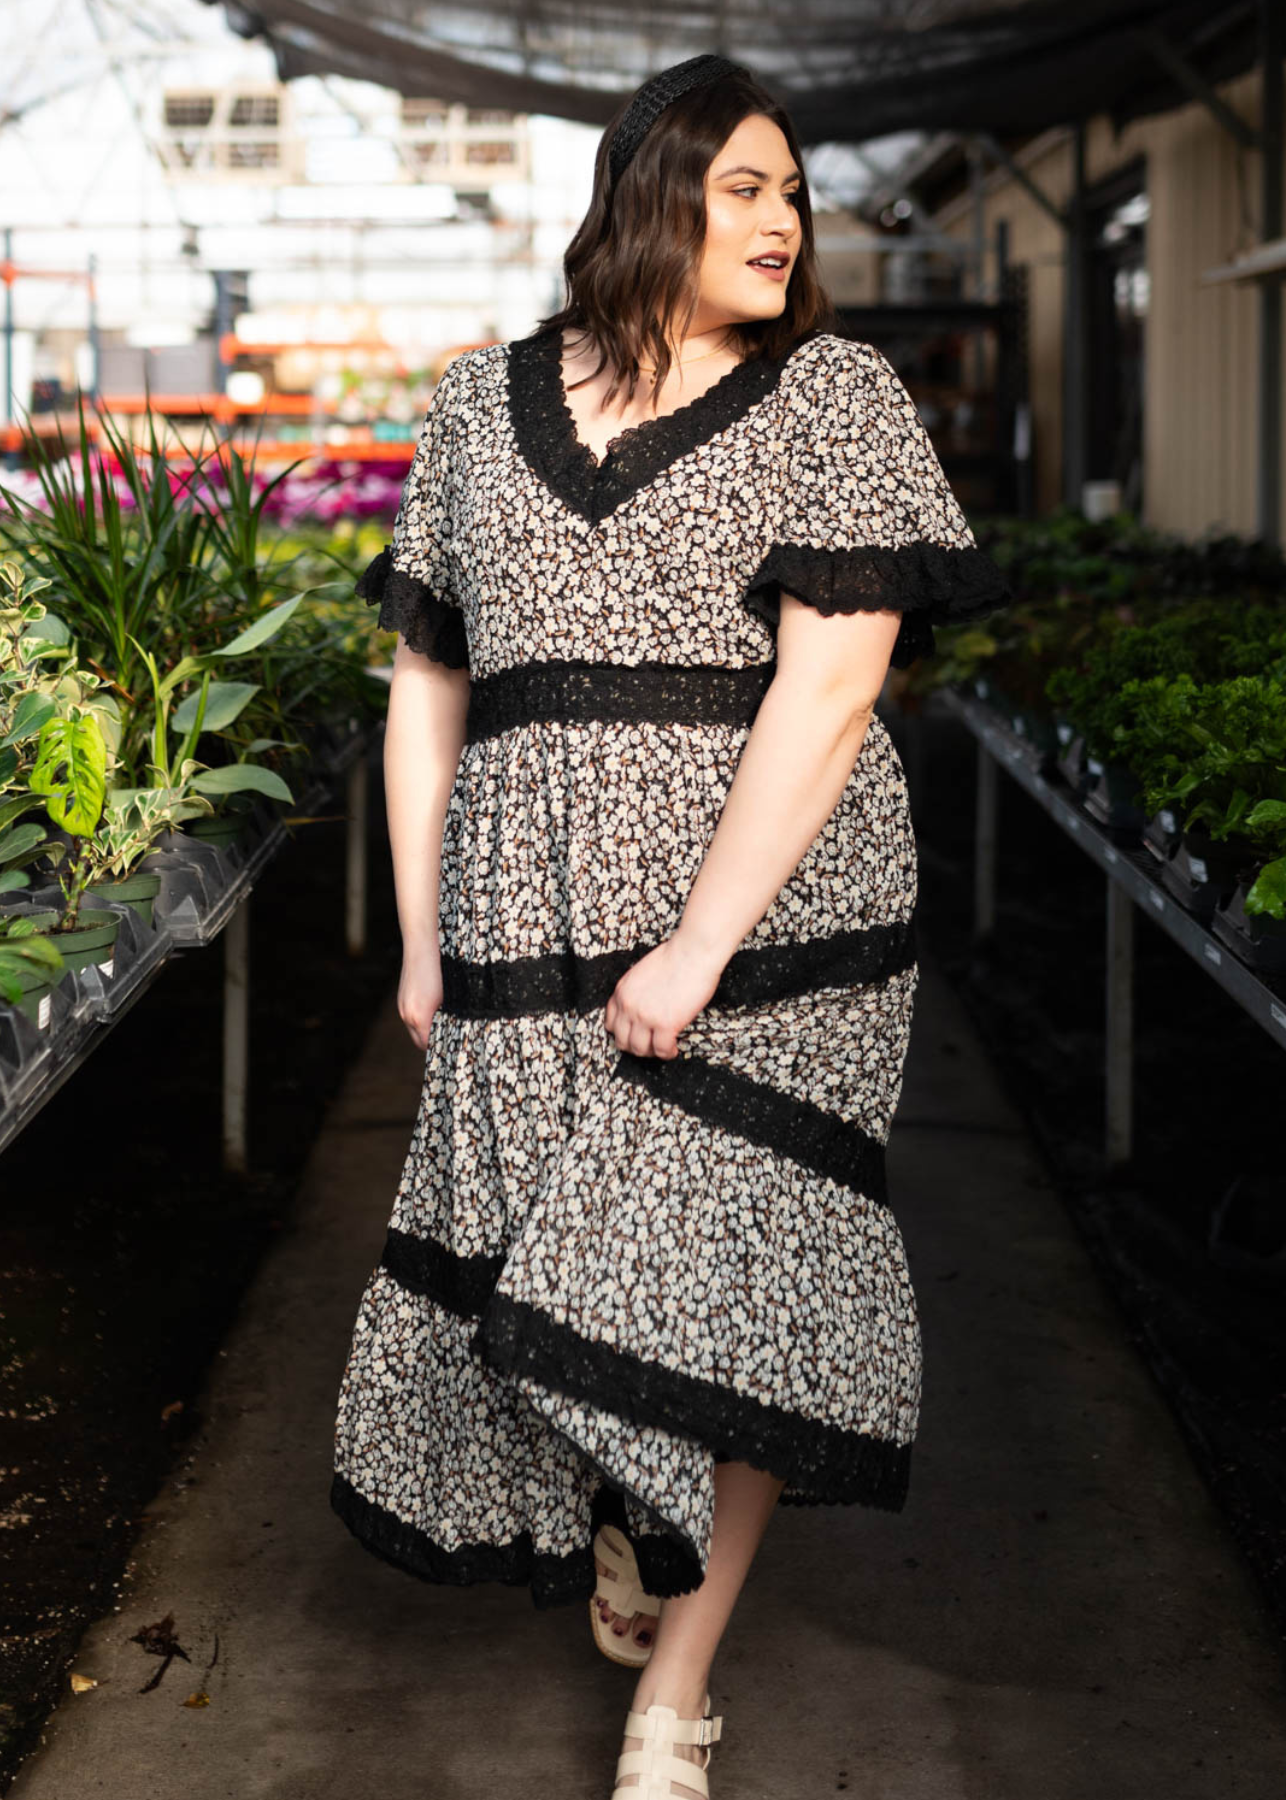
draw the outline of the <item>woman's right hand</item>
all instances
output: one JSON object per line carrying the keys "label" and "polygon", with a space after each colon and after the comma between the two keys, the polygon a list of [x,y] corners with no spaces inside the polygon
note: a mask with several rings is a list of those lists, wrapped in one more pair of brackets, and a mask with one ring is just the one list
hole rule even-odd
{"label": "woman's right hand", "polygon": [[412,953],[405,950],[397,997],[398,1011],[414,1042],[422,1052],[426,1052],[432,1020],[443,998],[443,985],[439,950],[435,947]]}

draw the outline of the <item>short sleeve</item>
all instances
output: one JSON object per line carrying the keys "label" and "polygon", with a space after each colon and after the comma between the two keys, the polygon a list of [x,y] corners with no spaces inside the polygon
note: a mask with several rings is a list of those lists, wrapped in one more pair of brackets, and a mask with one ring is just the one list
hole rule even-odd
{"label": "short sleeve", "polygon": [[379,606],[379,626],[400,632],[411,649],[454,668],[468,667],[468,649],[464,615],[452,585],[451,562],[452,509],[451,498],[451,453],[462,357],[449,362],[432,395],[393,524],[392,543],[383,548],[359,577],[354,592],[369,604]]}
{"label": "short sleeve", "polygon": [[892,667],[903,668],[936,649],[932,625],[979,620],[1011,602],[1013,597],[993,560],[977,546],[909,394],[883,354],[871,345],[827,334],[816,341],[824,350],[803,364],[786,397],[780,445],[780,486],[774,541],[749,582],[745,605],[775,627],[779,622],[782,589],[825,614],[890,609],[904,614],[891,656]]}

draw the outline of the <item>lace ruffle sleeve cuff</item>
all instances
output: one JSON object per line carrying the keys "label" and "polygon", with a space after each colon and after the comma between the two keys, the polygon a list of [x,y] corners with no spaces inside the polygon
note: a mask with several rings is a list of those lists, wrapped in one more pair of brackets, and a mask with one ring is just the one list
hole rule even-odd
{"label": "lace ruffle sleeve cuff", "polygon": [[791,542],[775,542],[751,578],[744,600],[750,609],[774,627],[780,622],[780,593],[784,589],[825,615],[890,609],[904,614],[890,659],[893,667],[906,668],[917,658],[935,652],[934,625],[977,621],[1012,602],[1013,595],[990,555],[975,546],[950,547],[923,540],[898,547],[876,546],[822,548]]}
{"label": "lace ruffle sleeve cuff", "polygon": [[379,608],[378,623],[384,629],[400,632],[411,649],[453,668],[468,668],[468,647],[463,613],[458,606],[441,598],[417,577],[393,566],[391,545],[384,547],[361,574],[354,589],[357,596]]}

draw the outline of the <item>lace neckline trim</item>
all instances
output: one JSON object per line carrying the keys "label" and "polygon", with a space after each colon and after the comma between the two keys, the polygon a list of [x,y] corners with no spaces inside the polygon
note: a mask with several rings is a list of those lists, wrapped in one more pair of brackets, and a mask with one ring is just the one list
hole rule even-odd
{"label": "lace neckline trim", "polygon": [[783,357],[749,359],[737,364],[690,401],[675,410],[636,422],[609,441],[601,463],[578,436],[563,382],[561,331],[547,326],[531,336],[513,341],[508,347],[508,394],[511,419],[521,455],[539,478],[573,510],[595,524],[658,477],[670,464],[737,420],[773,390],[791,354],[818,333],[814,329],[800,336]]}

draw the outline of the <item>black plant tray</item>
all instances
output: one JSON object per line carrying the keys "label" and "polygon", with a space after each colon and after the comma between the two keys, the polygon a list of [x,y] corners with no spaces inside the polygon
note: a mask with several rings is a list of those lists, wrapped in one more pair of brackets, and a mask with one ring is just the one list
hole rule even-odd
{"label": "black plant tray", "polygon": [[1163,808],[1150,818],[1142,833],[1143,844],[1163,865],[1175,854],[1182,840],[1182,833],[1176,814],[1168,808]]}
{"label": "black plant tray", "polygon": [[1286,972],[1286,924],[1246,914],[1243,903],[1249,884],[1240,882],[1232,894],[1214,913],[1211,925],[1213,935],[1229,946],[1249,966],[1262,973],[1277,974]]}
{"label": "black plant tray", "polygon": [[1087,766],[1093,783],[1081,798],[1084,809],[1104,830],[1112,841],[1124,845],[1137,845],[1148,820],[1142,809],[1121,794],[1122,780],[1111,766],[1105,767],[1087,758]]}
{"label": "black plant tray", "polygon": [[1202,859],[1194,857],[1181,841],[1172,858],[1162,865],[1159,872],[1162,884],[1193,916],[1208,924],[1221,900],[1228,892],[1228,881],[1200,873],[1206,867]]}

